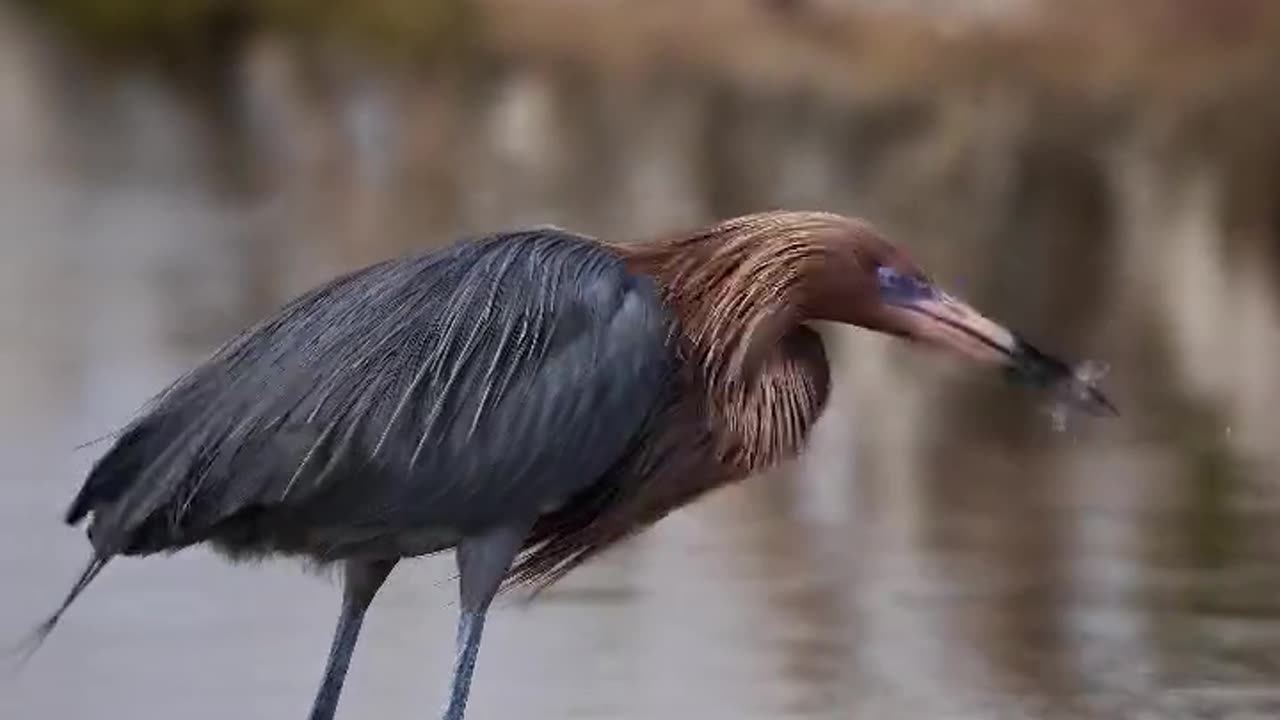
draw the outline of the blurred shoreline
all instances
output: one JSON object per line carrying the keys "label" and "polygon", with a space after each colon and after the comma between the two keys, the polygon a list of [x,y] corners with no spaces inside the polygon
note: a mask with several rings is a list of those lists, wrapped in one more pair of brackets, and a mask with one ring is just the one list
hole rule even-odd
{"label": "blurred shoreline", "polygon": [[[558,222],[596,233],[632,237],[771,206],[815,207],[870,216],[979,302],[1053,343],[1091,356],[1114,346],[1109,362],[1136,369],[1155,387],[1176,386],[1196,412],[1236,428],[1227,442],[1240,451],[1278,458],[1267,419],[1280,397],[1280,325],[1273,275],[1280,266],[1280,121],[1280,95],[1270,91],[1280,51],[1280,5],[1259,0],[1141,0],[1120,6],[1099,0],[1063,4],[1021,0],[963,5],[977,10],[957,15],[954,3],[809,2],[558,0],[442,0],[436,3],[336,2],[320,13],[286,0],[214,2],[51,0],[13,49],[10,72],[43,94],[49,117],[75,117],[87,106],[106,119],[126,88],[148,88],[216,148],[206,159],[225,191],[286,215],[288,206],[328,208],[336,215],[272,233],[329,239],[347,266],[475,230],[532,222]],[[97,145],[101,128],[66,128],[75,142],[55,151],[63,157],[114,158],[117,148]],[[92,78],[93,94],[66,92],[75,77]],[[17,127],[7,134],[12,152],[30,153]],[[76,14],[101,7],[133,8],[133,15]]]}
{"label": "blurred shoreline", "polygon": [[698,72],[755,86],[777,85],[859,98],[877,94],[928,93],[963,85],[999,83],[1092,102],[1183,102],[1189,108],[1251,96],[1280,61],[1280,7],[1265,0],[1135,0],[1121,4],[1098,0],[1056,3],[1039,0],[986,0],[982,2],[851,0],[655,0],[641,4],[617,0],[438,0],[418,4],[393,0],[344,0],[317,5],[291,0],[11,0],[105,58],[219,60],[218,51],[245,46],[262,34],[279,35],[317,47],[352,50],[375,62],[418,65],[456,62],[460,56],[567,60],[584,67],[617,71]]}

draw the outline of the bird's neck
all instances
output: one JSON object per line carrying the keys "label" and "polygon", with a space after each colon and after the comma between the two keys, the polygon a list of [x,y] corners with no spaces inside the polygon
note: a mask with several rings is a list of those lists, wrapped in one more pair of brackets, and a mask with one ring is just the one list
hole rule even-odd
{"label": "bird's neck", "polygon": [[781,233],[776,225],[763,219],[737,219],[686,234],[615,245],[632,270],[654,277],[667,303],[676,314],[686,341],[686,350],[708,380],[716,384],[734,382],[751,370],[779,339],[802,321],[799,311],[804,282],[812,266],[821,261],[821,246],[807,233],[787,225]]}
{"label": "bird's neck", "polygon": [[757,472],[799,451],[826,399],[828,366],[820,338],[800,325],[804,283],[814,265],[821,262],[823,249],[813,236],[826,216],[817,216],[813,227],[797,224],[793,216],[783,223],[765,215],[720,224],[691,234],[615,246],[633,270],[653,277],[679,322],[684,355],[707,392],[708,407],[722,460],[743,472]]}

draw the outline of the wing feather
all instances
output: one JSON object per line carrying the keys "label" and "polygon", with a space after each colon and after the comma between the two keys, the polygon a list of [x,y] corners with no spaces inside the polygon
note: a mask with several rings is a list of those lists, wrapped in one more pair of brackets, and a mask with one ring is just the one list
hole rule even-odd
{"label": "wing feather", "polygon": [[233,340],[158,398],[94,467],[67,515],[71,523],[93,512],[90,534],[99,552],[151,552],[212,539],[270,550],[309,552],[305,538],[346,529],[352,537],[444,528],[461,532],[536,514],[593,482],[624,454],[659,401],[674,364],[669,317],[649,279],[629,274],[618,257],[591,240],[549,228],[488,236],[425,255],[380,263],[317,288]]}

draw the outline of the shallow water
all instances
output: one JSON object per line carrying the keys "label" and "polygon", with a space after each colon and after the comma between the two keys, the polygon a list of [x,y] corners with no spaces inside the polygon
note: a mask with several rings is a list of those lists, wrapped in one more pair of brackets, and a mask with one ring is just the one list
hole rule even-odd
{"label": "shallow water", "polygon": [[[1022,260],[974,264],[988,249],[926,245],[922,253],[943,278],[976,273],[983,306],[1060,346],[1109,360],[1120,420],[1075,419],[1059,434],[1032,395],[875,338],[833,336],[838,395],[802,462],[716,495],[588,567],[531,604],[505,599],[487,627],[470,718],[1268,718],[1280,709],[1280,498],[1272,481],[1277,453],[1266,411],[1277,395],[1275,264],[1229,265],[1219,253],[1215,225],[1196,214],[1157,227],[1152,207],[1213,205],[1194,178],[1170,191],[1141,160],[1119,157],[1112,239],[1062,251],[1051,230],[1080,217],[1079,207],[1028,200],[1015,226]],[[759,151],[793,159],[770,191],[723,167],[709,177],[682,165],[697,97],[604,115],[599,138],[558,133],[559,78],[518,70],[477,88],[409,88],[361,74],[316,93],[267,47],[227,93],[199,91],[148,73],[98,76],[17,23],[0,23],[0,453],[7,463],[0,512],[1,639],[16,641],[58,601],[85,559],[84,537],[58,520],[99,446],[74,449],[123,422],[140,403],[235,330],[314,282],[388,253],[443,242],[465,230],[534,221],[639,234],[719,213],[710,198],[736,193],[746,203],[820,206],[873,213],[892,205],[890,180],[843,179],[811,156],[821,134],[740,130]],[[0,678],[0,718],[302,718],[318,681],[339,597],[334,584],[286,563],[231,567],[201,550],[111,565],[21,674]],[[368,621],[340,708],[341,717],[433,717],[442,704],[451,663],[455,597],[448,557],[403,564],[381,594]],[[1168,267],[1128,261],[1153,234],[1170,244]],[[1183,279],[1184,295],[1160,291],[1155,272]],[[613,150],[613,175],[594,173],[600,147]],[[1106,300],[1088,314],[1072,298],[1086,292]]]}

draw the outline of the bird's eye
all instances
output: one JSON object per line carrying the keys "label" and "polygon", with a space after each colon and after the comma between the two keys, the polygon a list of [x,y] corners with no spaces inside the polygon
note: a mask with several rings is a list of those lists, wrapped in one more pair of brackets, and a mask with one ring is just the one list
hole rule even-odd
{"label": "bird's eye", "polygon": [[927,283],[911,275],[905,274],[889,266],[879,266],[876,271],[877,280],[882,298],[887,302],[908,302],[930,297],[934,294],[932,287]]}

